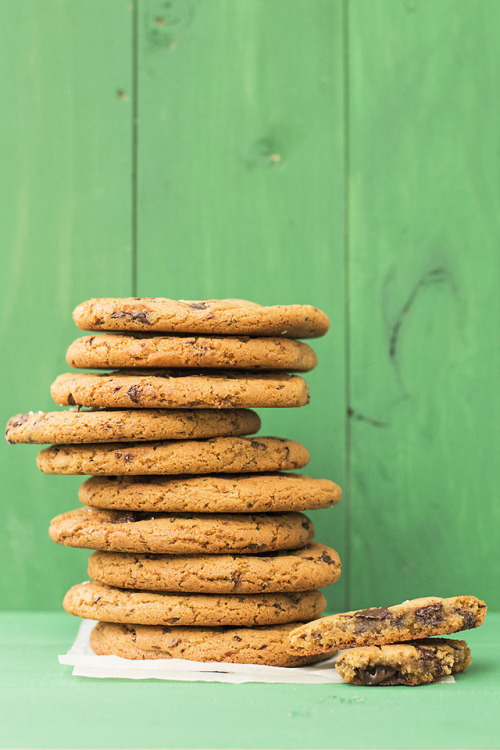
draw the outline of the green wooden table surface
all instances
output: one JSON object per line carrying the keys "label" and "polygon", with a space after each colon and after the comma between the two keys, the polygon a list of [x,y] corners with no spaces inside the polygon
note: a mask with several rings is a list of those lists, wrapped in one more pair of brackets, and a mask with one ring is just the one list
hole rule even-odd
{"label": "green wooden table surface", "polygon": [[59,666],[56,656],[68,650],[80,622],[63,613],[28,613],[5,613],[0,616],[0,746],[11,748],[396,748],[499,748],[500,739],[499,698],[500,652],[497,646],[500,629],[500,614],[489,614],[483,627],[466,634],[473,653],[473,664],[466,674],[457,676],[456,684],[433,685],[414,688],[362,688],[341,684],[317,685],[247,684],[241,685],[77,678],[71,676],[71,667]]}

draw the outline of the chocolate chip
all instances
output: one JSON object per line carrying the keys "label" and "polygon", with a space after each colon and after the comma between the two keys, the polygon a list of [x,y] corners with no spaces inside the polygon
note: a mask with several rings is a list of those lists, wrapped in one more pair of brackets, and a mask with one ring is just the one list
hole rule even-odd
{"label": "chocolate chip", "polygon": [[267,448],[266,445],[256,440],[251,440],[250,443],[252,448],[257,449],[264,450],[264,452]]}
{"label": "chocolate chip", "polygon": [[433,603],[420,608],[415,611],[415,621],[419,624],[423,625],[436,626],[442,622],[444,612],[442,602],[436,602],[438,603]]}
{"label": "chocolate chip", "polygon": [[173,624],[174,623],[178,622],[180,618],[178,617],[172,617],[174,618],[169,618],[171,623]]}
{"label": "chocolate chip", "polygon": [[319,559],[329,564],[334,564],[334,561],[328,553],[324,551],[320,557]]}
{"label": "chocolate chip", "polygon": [[126,316],[126,313],[121,311],[119,311],[111,313],[110,317],[113,319],[121,318]]}
{"label": "chocolate chip", "polygon": [[296,605],[300,604],[300,597],[295,594],[289,594],[288,596],[288,600],[294,604],[296,604]]}
{"label": "chocolate chip", "polygon": [[139,403],[141,394],[141,390],[137,385],[133,385],[128,389],[127,393],[130,399],[135,403]]}
{"label": "chocolate chip", "polygon": [[307,518],[305,518],[305,519],[301,521],[301,526],[305,529],[309,530],[310,529],[311,523],[309,519]]}
{"label": "chocolate chip", "polygon": [[241,584],[240,575],[235,572],[234,571],[231,575],[231,582],[232,580],[234,584],[234,588],[238,588]]}
{"label": "chocolate chip", "polygon": [[146,311],[137,311],[132,313],[132,319],[134,320],[138,320],[147,324],[151,323],[150,322],[148,318],[148,315]]}
{"label": "chocolate chip", "polygon": [[476,619],[473,613],[467,610],[462,609],[457,612],[462,618],[462,629],[468,629],[475,628],[477,624]]}
{"label": "chocolate chip", "polygon": [[100,596],[96,595],[94,595],[93,599],[93,603],[96,604],[101,598]]}
{"label": "chocolate chip", "polygon": [[73,396],[72,393],[70,393],[68,394],[68,398],[67,400],[69,405],[76,405],[76,401],[75,401]]}
{"label": "chocolate chip", "polygon": [[370,608],[362,610],[355,612],[355,617],[359,619],[374,620],[383,620],[391,616],[388,607],[381,607],[379,608]]}
{"label": "chocolate chip", "polygon": [[195,302],[193,303],[188,305],[191,309],[198,310],[206,309],[208,305],[204,302]]}
{"label": "chocolate chip", "polygon": [[399,678],[402,676],[395,669],[386,665],[378,664],[355,669],[356,675],[363,685],[378,685],[389,680],[395,676]]}
{"label": "chocolate chip", "polygon": [[234,635],[233,637],[233,641],[234,640],[238,642],[241,642],[242,640],[238,635]]}
{"label": "chocolate chip", "polygon": [[126,523],[135,522],[138,520],[132,512],[127,512],[120,515],[116,518],[110,521],[110,522],[114,524],[121,523]]}

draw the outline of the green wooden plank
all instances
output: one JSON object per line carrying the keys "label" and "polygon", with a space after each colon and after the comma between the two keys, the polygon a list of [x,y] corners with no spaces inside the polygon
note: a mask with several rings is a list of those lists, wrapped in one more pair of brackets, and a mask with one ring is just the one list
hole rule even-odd
{"label": "green wooden plank", "polygon": [[0,615],[0,747],[11,748],[386,748],[452,748],[498,748],[500,729],[498,706],[500,659],[500,614],[488,615],[484,626],[466,634],[473,656],[472,666],[453,683],[414,687],[359,687],[341,684],[316,685],[195,683],[94,679],[71,677],[71,668],[58,665],[57,654],[65,653],[73,639],[78,623],[68,615],[49,613],[4,613]]}
{"label": "green wooden plank", "polygon": [[[132,13],[124,0],[74,2],[70,0],[24,0],[3,5],[0,46],[3,66],[1,105],[2,172],[0,205],[3,257],[3,291],[0,307],[0,348],[4,352],[0,412],[2,423],[17,412],[54,409],[48,388],[55,377],[67,368],[64,357],[67,345],[79,334],[71,319],[71,309],[80,301],[91,296],[131,294],[131,103]],[[86,576],[86,554],[53,545],[46,531],[51,516],[79,505],[76,495],[80,479],[42,476],[34,465],[37,447],[4,445],[0,457],[3,491],[0,520],[3,532],[0,548],[1,608],[58,608],[66,588]]]}
{"label": "green wooden plank", "polygon": [[[332,329],[326,338],[313,344],[319,354],[320,366],[308,378],[312,392],[312,404],[299,410],[263,411],[263,434],[289,436],[305,443],[313,454],[308,472],[342,481],[344,452],[343,285],[343,247],[342,6],[339,0],[272,0],[215,0],[203,3],[177,3],[139,2],[138,135],[138,294],[189,299],[231,297],[247,298],[264,304],[304,302],[324,308],[331,317]],[[318,538],[343,551],[344,511],[342,507],[314,515]],[[341,582],[332,589],[331,606],[343,607]]]}
{"label": "green wooden plank", "polygon": [[494,472],[498,434],[498,403],[493,382],[499,367],[494,318],[498,310],[495,271],[498,253],[500,187],[499,182],[497,75],[500,63],[500,4],[494,0],[440,0],[353,0],[349,7],[349,118],[350,126],[349,211],[351,395],[352,551],[351,570],[354,607],[381,604],[431,594],[475,593],[493,606],[499,606],[498,505]]}

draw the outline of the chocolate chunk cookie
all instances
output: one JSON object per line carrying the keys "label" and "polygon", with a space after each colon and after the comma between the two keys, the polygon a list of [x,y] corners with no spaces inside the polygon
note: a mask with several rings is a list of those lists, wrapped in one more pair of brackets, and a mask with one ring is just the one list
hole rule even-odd
{"label": "chocolate chunk cookie", "polygon": [[205,627],[228,626],[234,627],[282,624],[317,617],[324,609],[326,600],[319,591],[246,595],[175,594],[144,591],[123,590],[95,582],[86,582],[72,587],[65,596],[63,606],[66,611],[76,616],[108,622],[154,625],[200,626]]}
{"label": "chocolate chunk cookie", "polygon": [[123,658],[140,660],[149,659],[184,659],[203,662],[218,662],[267,665],[282,667],[296,667],[314,663],[324,659],[324,655],[302,656],[291,655],[286,648],[287,635],[297,624],[250,628],[240,628],[166,627],[146,625],[123,625],[99,622],[91,632],[90,644],[95,653],[101,655],[116,655]]}
{"label": "chocolate chunk cookie", "polygon": [[260,593],[310,591],[325,587],[335,582],[340,576],[340,560],[336,551],[318,543],[314,543],[302,549],[262,555],[200,555],[196,556],[112,553],[108,552],[96,552],[89,558],[88,576],[101,583],[121,588],[155,591],[219,594],[255,594]]}
{"label": "chocolate chunk cookie", "polygon": [[277,407],[281,408],[303,406],[309,402],[309,391],[306,383],[301,377],[278,373],[241,373],[225,371],[209,372],[190,372],[179,370],[126,370],[107,374],[79,374],[67,373],[59,376],[51,386],[51,395],[58,405],[77,405],[95,407],[117,408],[204,409],[208,408],[227,409],[252,407],[259,408]]}
{"label": "chocolate chunk cookie", "polygon": [[195,440],[141,443],[94,444],[84,445],[56,445],[42,450],[37,457],[38,468],[45,473],[58,474],[128,475],[159,474],[205,474],[213,472],[229,473],[236,472],[264,472],[295,469],[305,466],[309,459],[308,451],[304,446],[289,440],[265,437],[252,439],[235,437],[208,439],[204,441]]}
{"label": "chocolate chunk cookie", "polygon": [[53,519],[49,531],[52,540],[65,546],[120,552],[163,553],[173,555],[223,554],[240,553],[254,554],[300,548],[310,543],[314,533],[312,522],[302,513],[193,515],[187,514],[151,514],[97,510],[86,508],[64,513]]}
{"label": "chocolate chunk cookie", "polygon": [[260,419],[256,413],[249,410],[165,410],[130,409],[128,410],[64,411],[44,413],[19,414],[9,420],[6,430],[6,439],[11,443],[93,443],[123,441],[149,441],[169,439],[192,439],[253,434],[260,429]]}
{"label": "chocolate chunk cookie", "polygon": [[386,607],[365,609],[326,617],[298,628],[291,633],[289,641],[291,650],[300,653],[323,653],[361,646],[380,645],[429,637],[435,635],[446,635],[482,625],[486,612],[486,604],[473,596],[458,596],[445,599],[430,597],[407,601],[401,604]]}
{"label": "chocolate chunk cookie", "polygon": [[315,479],[299,474],[259,474],[211,475],[172,477],[151,476],[127,477],[120,476],[104,477],[91,477],[82,484],[79,491],[79,500],[89,506],[105,509],[136,510],[151,512],[236,513],[247,512],[268,512],[316,509],[330,507],[341,500],[341,488],[328,479]]}
{"label": "chocolate chunk cookie", "polygon": [[72,315],[77,326],[85,330],[155,331],[182,333],[265,336],[277,336],[291,338],[310,338],[324,335],[329,327],[329,320],[325,313],[310,305],[284,305],[265,307],[249,301],[234,299],[198,301],[180,301],[163,298],[103,298],[89,300],[78,305]]}
{"label": "chocolate chunk cookie", "polygon": [[349,650],[338,657],[335,665],[338,672],[345,681],[358,685],[373,686],[373,685],[388,686],[402,685],[413,686],[434,682],[447,675],[464,671],[471,663],[470,651],[465,641],[451,639],[431,638],[387,645],[363,647]]}
{"label": "chocolate chunk cookie", "polygon": [[179,335],[171,336],[157,336],[146,334],[104,334],[81,337],[68,347],[66,358],[71,367],[111,369],[118,368],[221,368],[228,369],[304,371],[312,370],[317,364],[316,354],[308,345],[291,339],[217,336],[208,337]]}

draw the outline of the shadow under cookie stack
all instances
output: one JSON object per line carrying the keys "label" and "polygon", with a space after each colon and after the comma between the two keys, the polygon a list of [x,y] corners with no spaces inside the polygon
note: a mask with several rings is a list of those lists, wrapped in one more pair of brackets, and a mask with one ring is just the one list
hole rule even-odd
{"label": "shadow under cookie stack", "polygon": [[296,666],[321,660],[323,655],[292,655],[287,647],[287,635],[294,627],[320,617],[326,602],[319,589],[338,580],[341,563],[335,550],[313,541],[313,524],[301,511],[332,506],[340,500],[341,489],[332,481],[287,472],[304,467],[310,458],[306,448],[288,438],[252,437],[260,428],[260,418],[251,408],[299,407],[309,403],[308,386],[300,376],[287,373],[311,370],[317,364],[313,349],[296,339],[321,336],[329,329],[326,315],[314,307],[298,305],[265,307],[239,300],[192,302],[155,298],[93,299],[78,306],[72,315],[80,329],[104,332],[79,338],[68,348],[67,361],[74,368],[109,370],[100,374],[70,373],[59,376],[50,389],[56,403],[70,410],[18,415],[8,422],[6,436],[11,443],[53,443],[38,454],[37,465],[45,473],[91,475],[80,487],[79,498],[85,507],[56,516],[50,527],[51,538],[60,544],[95,550],[88,561],[91,581],[74,586],[64,597],[64,609],[77,616],[99,621],[89,639],[94,652],[134,659],[181,658],[194,660]]}

